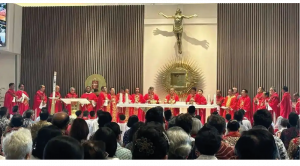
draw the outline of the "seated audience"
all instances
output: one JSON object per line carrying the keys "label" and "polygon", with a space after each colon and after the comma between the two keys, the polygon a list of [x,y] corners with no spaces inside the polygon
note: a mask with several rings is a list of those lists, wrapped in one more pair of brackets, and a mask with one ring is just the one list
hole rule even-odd
{"label": "seated audience", "polygon": [[[191,115],[189,114],[181,114],[177,116],[175,122],[176,126],[178,126],[182,128],[188,135],[190,135],[193,125],[193,120]],[[194,140],[195,139],[191,137],[191,141],[193,142]]]}
{"label": "seated audience", "polygon": [[164,112],[164,118],[165,126],[164,127],[166,131],[168,129],[168,125],[170,118],[171,120],[172,114],[171,110],[167,110],[165,111]]}
{"label": "seated audience", "polygon": [[[61,159],[69,160],[73,160],[84,159],[84,152],[83,148],[79,142],[75,139],[71,137],[67,136],[58,136],[56,137],[51,139],[46,145],[44,150],[43,159],[50,160],[63,160]],[[60,113],[67,114],[63,112],[62,112],[58,112]]]}
{"label": "seated audience", "polygon": [[108,158],[106,159],[113,160],[120,160],[114,155],[116,154],[117,146],[117,142],[116,137],[114,133],[110,128],[106,127],[100,127],[96,132],[93,137],[92,140],[97,141],[103,141],[105,144],[107,154],[108,152]]}
{"label": "seated audience", "polygon": [[[12,111],[12,113],[9,117],[9,119],[11,119],[13,115],[17,114],[21,114],[19,112],[19,108],[16,104],[16,106],[13,106]],[[22,114],[21,116],[23,116]]]}
{"label": "seated audience", "polygon": [[93,134],[101,127],[105,127],[103,126],[107,123],[110,123],[112,121],[112,117],[110,113],[109,112],[105,112],[101,111],[102,112],[99,112],[97,123],[97,125],[94,124],[93,127]]}
{"label": "seated audience", "polygon": [[3,137],[5,137],[5,135],[13,131],[15,131],[21,128],[22,128],[23,124],[23,117],[19,114],[14,114],[12,118],[11,119],[9,126],[7,126],[5,132],[3,133]]}
{"label": "seated audience", "polygon": [[[218,131],[220,137],[222,137],[225,133],[226,130],[225,129],[226,124],[225,120],[222,116],[218,115],[211,115],[207,123],[212,126],[216,128]],[[234,157],[234,151],[233,147],[228,144],[226,140],[222,140],[221,143],[220,149],[218,151],[215,155],[217,158],[218,159],[229,159]]]}
{"label": "seated audience", "polygon": [[[290,159],[298,159],[299,161],[299,157],[300,149],[299,151],[300,147],[299,149],[300,145],[300,136],[296,136],[298,137],[292,139],[289,144],[289,146],[287,152]],[[300,121],[298,121],[298,130],[300,130]]]}
{"label": "seated audience", "polygon": [[134,138],[133,145],[132,155],[133,159],[138,159],[136,160],[143,159],[167,159],[167,155],[169,150],[169,141],[166,133],[160,129],[156,128],[157,127],[147,126],[148,125],[140,127],[140,128],[136,133],[136,137]]}
{"label": "seated audience", "polygon": [[138,116],[134,115],[133,115],[129,117],[127,124],[128,129],[129,130],[125,131],[123,138],[123,145],[125,146],[130,142],[129,139],[129,133],[131,128],[135,123],[139,122]]}
{"label": "seated audience", "polygon": [[49,115],[47,121],[47,122],[52,123],[53,115]]}
{"label": "seated audience", "polygon": [[105,151],[105,143],[101,141],[84,141],[82,144],[82,146],[84,150],[84,159],[88,160],[105,159],[106,159],[107,155],[107,153]]}
{"label": "seated audience", "polygon": [[281,136],[282,131],[285,129],[287,129],[289,123],[288,119],[282,118],[280,121],[280,123],[277,128],[277,132],[275,134],[279,139]]}
{"label": "seated audience", "polygon": [[285,148],[288,149],[289,144],[292,139],[297,137],[299,133],[299,129],[298,131],[297,126],[299,119],[298,115],[294,112],[291,112],[289,115],[288,119],[289,119],[290,128],[286,129],[281,132],[281,134],[280,138],[284,144]]}
{"label": "seated audience", "polygon": [[85,120],[89,120],[89,111],[83,111],[82,119],[83,118]]}
{"label": "seated audience", "polygon": [[133,142],[133,138],[136,132],[140,127],[146,125],[142,122],[138,122],[134,123],[132,127],[131,126],[130,130],[127,131],[129,131],[128,142],[130,143],[126,144],[125,148],[126,148],[132,151]]}
{"label": "seated audience", "polygon": [[63,135],[67,134],[66,133],[66,130],[68,126],[69,122],[69,118],[70,119],[68,115],[69,114],[67,114],[63,112],[57,112],[59,113],[55,113],[52,120],[52,124],[57,127],[62,131]]}
{"label": "seated audience", "polygon": [[[32,153],[31,160],[36,159],[43,159],[44,149],[46,145],[51,139],[56,137],[58,136],[62,136],[61,130],[55,126],[51,125],[47,126],[45,126],[38,130],[37,135],[33,142],[34,147],[35,147],[32,151]],[[41,115],[41,121],[42,119],[43,115],[42,117]]]}
{"label": "seated audience", "polygon": [[249,129],[253,129],[252,128],[251,122],[245,117],[245,110],[241,109],[242,110],[238,110],[242,113],[243,118],[242,122],[245,127],[249,130]]}
{"label": "seated audience", "polygon": [[89,133],[89,129],[87,124],[85,120],[80,118],[78,118],[74,120],[71,126],[70,132],[70,136],[74,138],[80,142],[85,141],[83,140],[87,140]]}
{"label": "seated audience", "polygon": [[218,132],[218,130],[214,127],[208,124],[205,124],[200,130],[197,134],[195,141],[195,143],[197,150],[199,153],[197,160],[217,160],[217,156],[216,158],[215,155],[218,151],[220,148],[222,139]]}
{"label": "seated audience", "polygon": [[[4,154],[6,159],[30,159],[30,155],[32,150],[32,140],[30,130],[23,128],[20,129],[15,131],[13,131],[5,136],[3,140],[3,144],[2,146]],[[17,115],[19,115],[20,114],[15,114],[13,117]]]}
{"label": "seated audience", "polygon": [[108,123],[104,126],[110,128],[114,133],[116,137],[115,139],[117,140],[117,149],[115,155],[115,157],[120,159],[121,160],[128,160],[132,159],[132,155],[131,151],[127,149],[122,147],[119,142],[121,141],[121,132],[120,128],[118,124],[114,122],[109,122],[111,123]]}
{"label": "seated audience", "polygon": [[170,142],[170,145],[168,153],[168,159],[187,159],[191,151],[192,147],[192,143],[188,134],[180,127],[175,126],[175,127],[170,128],[167,130],[167,134]]}
{"label": "seated audience", "polygon": [[30,128],[33,123],[34,123],[33,118],[34,120],[34,111],[30,109],[24,112],[24,116],[23,127],[26,128]]}
{"label": "seated audience", "polygon": [[33,141],[36,137],[38,132],[42,127],[51,125],[51,123],[47,122],[48,116],[49,118],[49,114],[48,110],[42,109],[40,113],[40,121],[37,122],[31,125],[30,129]]}
{"label": "seated audience", "polygon": [[242,135],[238,141],[237,142],[235,148],[238,159],[276,159],[277,155],[277,151],[275,142],[274,138],[271,133],[266,130],[260,129],[252,129],[248,131],[244,131]]}
{"label": "seated audience", "polygon": [[98,122],[99,116],[104,112],[101,110],[99,110],[95,113],[97,114],[97,118],[93,121],[92,126],[92,133],[89,133],[92,135],[98,130],[99,126]]}
{"label": "seated audience", "polygon": [[147,121],[145,122],[146,124],[152,121],[158,122],[162,124],[164,123],[163,110],[162,112],[161,107],[153,107],[155,108],[150,108],[146,113],[145,120]]}
{"label": "seated audience", "polygon": [[195,138],[198,132],[202,127],[202,124],[200,120],[196,118],[193,117],[192,120],[192,129],[190,135],[191,133],[191,137]]}
{"label": "seated audience", "polygon": [[242,114],[241,110],[237,111],[234,113],[234,120],[236,120],[239,124],[240,125],[239,132],[242,133],[244,131],[246,131],[250,129],[244,125],[243,124],[243,112]]}
{"label": "seated audience", "polygon": [[1,107],[0,110],[0,127],[1,133],[4,133],[6,128],[9,124],[10,122],[8,118],[7,120],[7,108],[5,107]]}
{"label": "seated audience", "polygon": [[[201,123],[201,116],[200,115],[196,115],[195,118],[199,119]],[[201,124],[202,124],[202,123]]]}
{"label": "seated audience", "polygon": [[[263,110],[257,110],[254,115],[253,117],[254,123],[253,129],[262,129],[262,128],[268,131],[272,123],[272,117],[271,113],[267,110],[265,109],[261,109]],[[274,137],[277,149],[277,157],[275,158],[282,159],[289,159],[287,153],[286,148],[285,148],[283,143],[280,139],[273,135],[273,137]]]}
{"label": "seated audience", "polygon": [[228,133],[225,135],[224,139],[229,145],[234,146],[236,145],[236,143],[240,137],[241,134],[239,132],[239,127],[240,127],[239,123],[235,120],[230,120],[227,125],[227,129]]}
{"label": "seated audience", "polygon": [[127,124],[125,121],[126,117],[124,114],[119,114],[119,120],[118,124],[122,133],[121,136],[121,140],[123,146],[123,138],[125,133],[128,129]]}
{"label": "seated audience", "polygon": [[89,134],[91,135],[92,134],[93,124],[95,120],[96,122],[95,118],[96,119],[95,115],[95,111],[90,111],[89,114],[90,118],[86,120],[85,120],[88,126],[89,130]]}
{"label": "seated audience", "polygon": [[[36,119],[33,120],[36,122],[40,121],[40,114],[37,118],[36,116]],[[48,111],[48,108],[45,107],[41,109],[41,113],[43,111]],[[49,122],[51,122],[51,119],[50,121],[46,120]],[[24,114],[26,112],[25,110]],[[50,115],[49,114],[49,116],[50,116]]]}
{"label": "seated audience", "polygon": [[80,110],[79,110],[75,112],[76,118],[83,118],[83,112]]}

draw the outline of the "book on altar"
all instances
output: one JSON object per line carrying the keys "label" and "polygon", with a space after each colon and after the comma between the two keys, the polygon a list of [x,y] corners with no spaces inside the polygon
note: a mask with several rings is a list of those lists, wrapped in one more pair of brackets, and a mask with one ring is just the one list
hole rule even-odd
{"label": "book on altar", "polygon": [[41,102],[39,108],[40,109],[41,109],[47,106],[46,102],[44,105],[43,102]]}
{"label": "book on altar", "polygon": [[108,100],[105,100],[103,106],[108,106]]}
{"label": "book on altar", "polygon": [[220,108],[224,109],[228,109],[228,107],[223,106]]}

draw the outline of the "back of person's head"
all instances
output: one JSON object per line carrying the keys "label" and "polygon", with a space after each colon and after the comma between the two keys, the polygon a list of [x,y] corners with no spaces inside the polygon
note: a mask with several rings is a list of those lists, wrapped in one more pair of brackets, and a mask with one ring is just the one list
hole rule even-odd
{"label": "back of person's head", "polygon": [[286,92],[288,92],[288,87],[287,86],[283,86],[283,88],[282,89]]}
{"label": "back of person's head", "polygon": [[188,114],[182,114],[178,115],[176,119],[175,118],[175,122],[176,126],[178,126],[182,128],[187,134],[190,134],[193,126],[193,122],[192,117],[191,115],[187,113]]}
{"label": "back of person's head", "polygon": [[90,111],[89,113],[90,117],[95,117],[95,111]]}
{"label": "back of person's head", "polygon": [[245,112],[246,114],[245,110],[241,109],[237,111],[241,112],[241,113],[244,118]]}
{"label": "back of person's head", "polygon": [[133,142],[132,154],[132,158],[135,159],[165,159],[167,158],[167,154],[169,150],[169,141],[166,133],[155,127],[146,125],[146,126],[139,127],[141,128],[136,132],[136,135]]}
{"label": "back of person's head", "polygon": [[48,122],[52,123],[53,115],[49,115],[47,121]]}
{"label": "back of person's head", "polygon": [[188,134],[180,127],[175,126],[175,127],[170,128],[167,130],[167,134],[170,142],[170,145],[168,155],[168,159],[186,159],[189,155],[191,151],[192,147],[192,143]]}
{"label": "back of person's head", "polygon": [[98,118],[98,122],[99,128],[101,127],[105,127],[103,126],[107,123],[110,123],[112,121],[112,117],[110,113],[106,112],[101,112],[103,113],[99,114]]}
{"label": "back of person's head", "polygon": [[292,112],[289,114],[288,120],[289,118],[289,124],[293,127],[297,126],[299,120],[299,116],[296,114],[298,113]]}
{"label": "back of person's head", "polygon": [[153,121],[149,122],[145,125],[149,126],[154,127],[161,130],[161,131],[165,131],[164,127],[165,126],[161,124],[161,123]]}
{"label": "back of person's head", "polygon": [[40,118],[41,121],[46,121],[48,119],[49,115],[49,114],[48,110],[41,110],[40,115],[39,114]]}
{"label": "back of person's head", "polygon": [[80,117],[82,115],[82,111],[80,110],[79,110],[75,112],[76,117]]}
{"label": "back of person's head", "polygon": [[84,111],[83,113],[83,117],[88,117],[89,116],[89,112],[88,111]]}
{"label": "back of person's head", "polygon": [[279,124],[283,127],[287,127],[289,123],[288,119],[283,118],[281,121],[281,124]]}
{"label": "back of person's head", "polygon": [[98,110],[97,113],[97,117],[101,116],[99,115],[101,114],[105,111],[101,110]]}
{"label": "back of person's head", "polygon": [[135,134],[138,129],[143,126],[145,126],[145,123],[141,122],[136,122],[138,123],[133,124],[133,126],[131,127],[129,131],[129,135],[128,138],[129,142],[132,142]]}
{"label": "back of person's head", "polygon": [[84,159],[84,152],[83,148],[79,142],[75,139],[71,137],[65,136],[58,136],[52,139],[46,144],[44,152],[43,159],[47,159],[47,160],[51,159],[55,160],[55,159],[59,160],[60,159],[76,159]]}
{"label": "back of person's head", "polygon": [[107,127],[111,129],[114,133],[116,137],[115,139],[119,140],[121,135],[121,133],[120,126],[115,122],[111,122],[106,124],[105,123],[105,127]]}
{"label": "back of person's head", "polygon": [[83,140],[87,140],[88,135],[89,133],[89,129],[87,123],[84,119],[78,118],[74,120],[71,126],[70,131],[70,136],[74,138],[80,142]]}
{"label": "back of person's head", "polygon": [[192,115],[194,115],[196,110],[195,106],[189,106],[188,109],[188,113]]}
{"label": "back of person's head", "polygon": [[224,134],[226,125],[225,119],[222,116],[218,115],[212,115],[208,118],[208,122],[207,123],[216,128],[218,131],[220,135]]}
{"label": "back of person's head", "polygon": [[86,141],[82,143],[82,146],[84,150],[84,159],[106,159],[106,155],[105,148],[106,150],[105,143],[101,141]]}
{"label": "back of person's head", "polygon": [[127,117],[123,114],[120,114],[119,117],[120,121],[124,121],[126,118]]}
{"label": "back of person's head", "polygon": [[31,117],[34,113],[34,111],[30,109],[26,111],[25,114],[25,118],[30,119]]}
{"label": "back of person's head", "polygon": [[260,109],[262,110],[257,110],[254,115],[253,118],[255,127],[256,125],[260,125],[266,127],[268,129],[272,123],[272,117],[271,113],[268,110],[264,109]]}
{"label": "back of person's head", "polygon": [[7,108],[5,107],[1,107],[0,110],[0,118],[5,117],[6,117],[7,113]]}
{"label": "back of person's head", "polygon": [[5,154],[6,159],[29,159],[32,149],[32,141],[31,134],[29,130],[24,128],[20,128],[19,130],[13,131],[5,136],[3,139],[3,143],[2,145],[4,154]]}
{"label": "back of person's head", "polygon": [[133,125],[139,121],[138,116],[134,115],[133,115],[129,117],[127,124],[127,126],[131,128]]}
{"label": "back of person's head", "polygon": [[228,131],[232,132],[237,131],[239,130],[240,126],[239,122],[236,120],[230,120],[227,125],[227,127]]}
{"label": "back of person's head", "polygon": [[211,114],[218,115],[220,114],[216,111],[215,111]]}
{"label": "back of person's head", "polygon": [[201,122],[201,116],[200,115],[196,115],[195,118],[199,119]]}
{"label": "back of person's head", "polygon": [[226,116],[225,117],[227,121],[230,121],[232,117],[231,118],[231,114],[226,114]]}
{"label": "back of person's head", "polygon": [[16,127],[21,127],[23,124],[24,119],[23,118],[20,114],[16,113],[18,114],[14,114],[11,119],[10,123],[10,127],[13,127],[11,128]]}
{"label": "back of person's head", "polygon": [[106,147],[106,151],[109,155],[107,156],[112,157],[115,155],[117,148],[117,142],[116,137],[114,133],[110,128],[106,127],[100,127],[96,132],[93,137],[93,140],[96,141],[102,141],[104,142]]}
{"label": "back of person's head", "polygon": [[19,106],[15,105],[17,106],[13,106],[12,111],[13,113],[17,113],[19,109]]}
{"label": "back of person's head", "polygon": [[53,116],[52,120],[52,124],[61,129],[61,130],[65,130],[68,126],[70,120],[69,115],[63,112],[57,112],[59,113],[55,113]]}
{"label": "back of person's head", "polygon": [[238,121],[239,122],[241,122],[243,119],[243,113],[239,110],[240,111],[236,111],[234,114],[234,119]]}
{"label": "back of person's head", "polygon": [[237,142],[235,147],[236,153],[239,159],[275,159],[276,157],[276,152],[277,150],[275,142],[273,135],[266,130],[258,129],[252,129],[248,131],[244,131],[242,135]]}
{"label": "back of person's head", "polygon": [[172,114],[171,110],[167,109],[169,110],[164,111],[164,116],[166,121],[169,121],[171,119],[172,115]]}
{"label": "back of person's head", "polygon": [[49,125],[51,126],[46,126],[42,128],[38,131],[36,139],[34,141],[34,147],[35,147],[32,152],[32,155],[36,157],[36,158],[43,159],[44,149],[49,140],[50,140],[55,137],[60,136],[62,136],[62,133],[59,128],[55,127],[57,126]]}
{"label": "back of person's head", "polygon": [[201,126],[201,121],[200,120],[196,118],[192,118],[192,129],[190,134],[193,136],[194,135],[196,135],[201,128],[202,124]]}
{"label": "back of person's head", "polygon": [[195,145],[200,154],[205,155],[215,155],[218,151],[221,145],[222,138],[221,137],[219,134],[219,131],[214,127],[208,124],[205,124],[200,130],[197,134],[196,138],[195,139]]}
{"label": "back of person's head", "polygon": [[69,114],[69,111],[67,109],[63,109],[62,112],[66,112],[64,113]]}
{"label": "back of person's head", "polygon": [[150,109],[149,109],[146,114],[145,119],[146,119],[146,123],[153,121],[154,121],[158,122],[162,124],[164,123],[163,112],[164,111],[161,111],[159,107],[155,107]]}

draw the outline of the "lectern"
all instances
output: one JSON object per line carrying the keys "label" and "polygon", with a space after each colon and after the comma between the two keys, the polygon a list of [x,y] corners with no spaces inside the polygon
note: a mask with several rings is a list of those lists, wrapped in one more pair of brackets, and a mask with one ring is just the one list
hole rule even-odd
{"label": "lectern", "polygon": [[80,109],[80,105],[90,104],[90,103],[87,99],[83,98],[61,98],[61,102],[62,101],[67,105],[71,104],[71,116],[75,116],[75,112]]}

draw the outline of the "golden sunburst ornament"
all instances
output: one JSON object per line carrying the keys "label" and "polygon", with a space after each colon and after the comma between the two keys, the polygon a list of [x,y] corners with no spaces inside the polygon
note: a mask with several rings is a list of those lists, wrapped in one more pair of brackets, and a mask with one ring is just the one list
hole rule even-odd
{"label": "golden sunburst ornament", "polygon": [[186,57],[176,57],[172,59],[160,69],[156,77],[156,87],[159,91],[163,91],[167,93],[169,92],[170,88],[174,88],[177,95],[181,98],[183,98],[187,96],[191,88],[194,87],[203,88],[204,86],[204,77],[200,69],[198,68],[198,64],[194,63],[196,62],[190,58]]}

